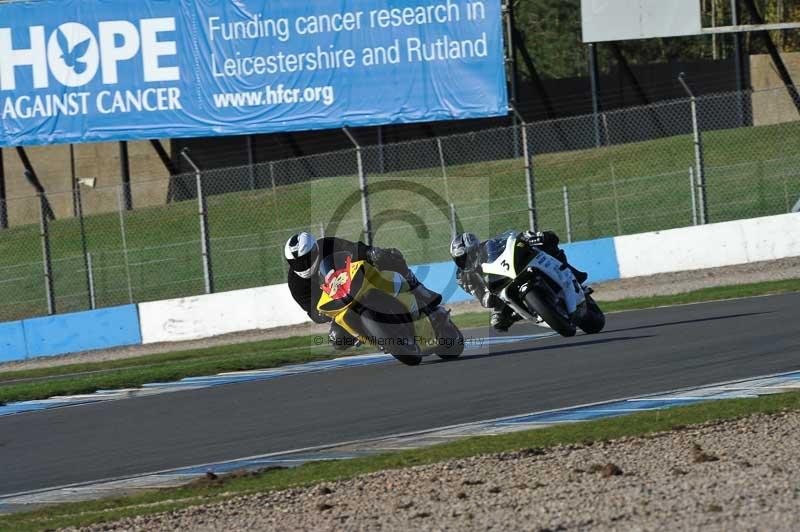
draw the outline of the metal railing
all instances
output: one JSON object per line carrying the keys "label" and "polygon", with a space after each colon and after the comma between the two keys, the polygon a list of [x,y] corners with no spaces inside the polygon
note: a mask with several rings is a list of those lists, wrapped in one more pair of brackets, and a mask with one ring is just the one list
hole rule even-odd
{"label": "metal railing", "polygon": [[[0,320],[228,290],[285,282],[284,241],[296,231],[374,241],[375,245],[400,248],[412,264],[447,260],[448,243],[455,231],[470,230],[485,238],[510,228],[554,229],[566,242],[791,212],[800,202],[800,117],[791,105],[784,105],[785,88],[769,92],[721,94],[666,102],[605,113],[532,123],[453,136],[386,145],[359,145],[351,150],[232,168],[205,169],[159,181],[134,181],[129,187],[135,210],[126,210],[122,186],[94,188],[81,184],[75,189],[6,200],[9,228],[0,231]],[[697,157],[698,141],[702,141],[702,157]]]}

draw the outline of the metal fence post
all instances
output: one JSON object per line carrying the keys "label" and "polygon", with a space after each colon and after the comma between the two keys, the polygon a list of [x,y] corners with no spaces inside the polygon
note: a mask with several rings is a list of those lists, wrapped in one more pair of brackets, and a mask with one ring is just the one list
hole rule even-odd
{"label": "metal fence post", "polygon": [[619,201],[619,196],[617,183],[615,166],[611,160],[610,167],[611,165],[612,187],[614,197],[615,217],[616,221],[617,233],[618,236],[623,234],[621,223],[621,217]]}
{"label": "metal fence post", "polygon": [[450,204],[450,198],[448,177],[445,160],[444,156],[443,145],[441,138],[437,138],[437,143],[438,149],[441,168],[444,182],[445,194],[445,200]]}
{"label": "metal fence post", "polygon": [[595,139],[595,147],[601,147],[601,139],[599,119],[599,93],[598,89],[599,77],[597,61],[597,53],[596,44],[590,43],[588,46],[589,70],[592,99],[593,118]]}
{"label": "metal fence post", "polygon": [[134,304],[130,267],[130,263],[128,253],[127,238],[125,226],[124,205],[124,195],[122,186],[118,186],[117,191],[118,209],[120,224],[121,237],[123,249],[123,256],[127,282],[127,286],[130,304]]}
{"label": "metal fence post", "polygon": [[454,204],[450,202],[450,211],[451,233],[451,241],[455,239],[458,234],[457,219],[456,208]]}
{"label": "metal fence post", "polygon": [[90,305],[91,309],[96,309],[96,298],[93,267],[92,257],[91,253],[87,253],[86,257],[86,261],[88,285],[89,293]]}
{"label": "metal fence post", "polygon": [[254,148],[253,139],[252,135],[246,135],[246,143],[248,159],[249,178],[250,190],[256,190],[255,158],[255,153]]}
{"label": "metal fence post", "polygon": [[128,145],[127,141],[119,141],[120,156],[121,178],[124,194],[125,210],[129,211],[133,209],[133,201],[131,189],[131,182],[130,167]]}
{"label": "metal fence post", "polygon": [[791,213],[789,194],[787,177],[785,168],[784,170],[783,175],[783,181],[784,193],[786,209],[787,213]]}
{"label": "metal fence post", "polygon": [[[56,314],[56,303],[54,289],[51,252],[49,236],[49,225],[47,211],[47,201],[43,191],[39,191],[38,196],[40,209],[40,234],[42,245],[42,249],[45,289],[48,309],[48,315],[52,315]],[[27,177],[28,171],[25,172]]]}
{"label": "metal fence post", "polygon": [[570,207],[568,186],[564,184],[563,189],[563,195],[564,207],[565,221],[567,237],[567,242],[572,243],[573,239],[571,219]]}
{"label": "metal fence post", "polygon": [[6,184],[3,157],[3,151],[0,147],[0,229],[8,229],[8,215],[6,199]]}
{"label": "metal fence post", "polygon": [[181,152],[181,155],[193,169],[195,173],[198,202],[198,213],[200,222],[201,242],[201,249],[204,274],[204,285],[206,294],[214,293],[214,285],[208,221],[207,204],[202,184],[202,173],[200,169],[189,156],[188,148],[184,148]]}
{"label": "metal fence post", "polygon": [[681,72],[678,79],[689,96],[690,100],[693,125],[696,167],[700,199],[700,218],[701,224],[709,224],[708,207],[706,189],[706,180],[702,138],[699,125],[697,110],[697,101],[695,96],[688,85],[685,80],[685,74]]}
{"label": "metal fence post", "polygon": [[86,271],[86,281],[88,296],[89,309],[94,311],[95,307],[93,293],[92,281],[90,275],[90,260],[88,250],[88,245],[82,203],[81,181],[74,179],[73,184],[74,188],[73,193],[76,213],[79,220],[79,225],[84,264]]}
{"label": "metal fence post", "polygon": [[538,216],[536,202],[535,176],[529,147],[527,131],[527,125],[521,114],[512,106],[512,110],[519,121],[521,129],[523,146],[523,154],[525,170],[529,217],[529,229],[534,232],[537,232],[538,222]]}
{"label": "metal fence post", "polygon": [[269,169],[271,185],[272,196],[274,212],[273,211],[273,215],[277,220],[279,215],[278,212],[277,192],[276,187],[275,168],[274,170],[275,164],[272,160],[269,164]]}
{"label": "metal fence post", "polygon": [[695,186],[695,175],[694,168],[690,167],[689,169],[690,189],[691,196],[692,218],[692,222],[694,226],[698,225],[698,219],[697,206]]}
{"label": "metal fence post", "polygon": [[365,236],[366,242],[369,246],[373,244],[373,239],[369,201],[368,185],[364,169],[362,149],[361,146],[347,127],[342,129],[355,147],[356,153],[359,181],[361,196],[363,229]]}
{"label": "metal fence post", "polygon": [[[280,220],[279,215],[279,208],[277,200],[277,195],[275,171],[275,165],[274,161],[269,161],[269,170],[271,185],[273,205],[273,216],[276,220]],[[286,266],[287,265],[281,252],[279,263],[284,276],[288,273]]]}

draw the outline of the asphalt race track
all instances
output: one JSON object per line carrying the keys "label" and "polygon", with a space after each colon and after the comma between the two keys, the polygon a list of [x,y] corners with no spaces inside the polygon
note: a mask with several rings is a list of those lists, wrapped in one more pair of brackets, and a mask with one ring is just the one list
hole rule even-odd
{"label": "asphalt race track", "polygon": [[[342,370],[3,417],[0,423],[0,495],[262,454],[406,432],[731,380],[800,369],[800,294],[785,295],[631,312],[609,315],[607,330],[599,335],[556,338],[501,345],[474,351],[459,361],[444,363],[431,358],[417,369],[389,363]],[[516,326],[511,333],[531,332],[532,327]],[[485,336],[486,329],[469,333]]]}

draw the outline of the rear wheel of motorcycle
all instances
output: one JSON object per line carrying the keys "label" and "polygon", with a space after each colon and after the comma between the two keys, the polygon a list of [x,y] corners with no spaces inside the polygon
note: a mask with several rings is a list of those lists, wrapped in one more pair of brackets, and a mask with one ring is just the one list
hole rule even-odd
{"label": "rear wheel of motorcycle", "polygon": [[574,324],[566,317],[553,308],[549,301],[536,292],[536,290],[531,290],[525,296],[525,300],[530,309],[537,314],[555,331],[565,337],[571,337],[575,335],[577,330]]}
{"label": "rear wheel of motorcycle", "polygon": [[586,296],[586,308],[578,325],[586,334],[596,334],[600,332],[604,329],[606,323],[606,319],[604,314],[597,303],[589,296]]}

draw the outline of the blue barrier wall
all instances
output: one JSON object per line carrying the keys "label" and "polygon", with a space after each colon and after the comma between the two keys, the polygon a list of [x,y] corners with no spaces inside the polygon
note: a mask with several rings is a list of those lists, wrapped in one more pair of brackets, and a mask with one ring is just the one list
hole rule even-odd
{"label": "blue barrier wall", "polygon": [[418,278],[426,287],[443,295],[444,303],[451,303],[467,301],[473,298],[461,289],[455,282],[455,278],[456,268],[454,262],[444,262],[424,265],[412,266],[412,270]]}
{"label": "blue barrier wall", "polygon": [[602,239],[562,245],[570,263],[577,268],[589,274],[589,283],[595,283],[620,279],[620,272],[615,244],[613,238]]}
{"label": "blue barrier wall", "polygon": [[25,359],[27,354],[23,324],[20,320],[14,322],[0,323],[0,362],[4,362]]}
{"label": "blue barrier wall", "polygon": [[101,349],[141,344],[141,336],[137,309],[136,305],[123,306],[91,311],[25,320],[23,324],[26,339],[27,353],[28,357],[51,356],[97,349]]}

